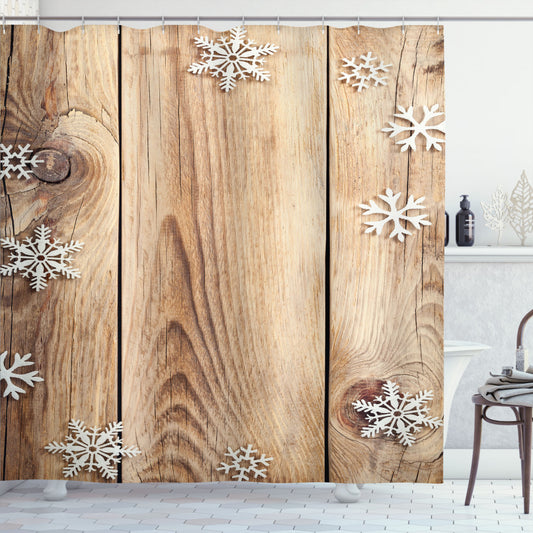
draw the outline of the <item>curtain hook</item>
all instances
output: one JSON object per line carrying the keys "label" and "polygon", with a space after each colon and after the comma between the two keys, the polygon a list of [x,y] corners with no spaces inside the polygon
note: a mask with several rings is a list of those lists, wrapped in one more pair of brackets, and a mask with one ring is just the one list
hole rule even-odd
{"label": "curtain hook", "polygon": [[437,16],[437,33],[439,36],[440,32],[440,18],[441,17]]}
{"label": "curtain hook", "polygon": [[197,33],[200,34],[200,16],[197,16]]}
{"label": "curtain hook", "polygon": [[2,29],[4,35],[5,33],[5,15],[6,14],[2,15]]}
{"label": "curtain hook", "polygon": [[117,16],[117,34],[121,35],[120,34],[120,17]]}
{"label": "curtain hook", "polygon": [[325,31],[325,17],[323,14],[322,19],[322,32],[324,35]]}
{"label": "curtain hook", "polygon": [[40,17],[38,14],[37,19],[37,31],[40,35]]}
{"label": "curtain hook", "polygon": [[277,16],[277,32],[279,35],[280,31],[280,16]]}
{"label": "curtain hook", "polygon": [[405,35],[405,18],[406,17],[402,16],[402,35]]}
{"label": "curtain hook", "polygon": [[85,20],[83,15],[81,18],[81,27],[82,35],[86,34],[85,33]]}
{"label": "curtain hook", "polygon": [[246,30],[245,23],[245,17],[243,14],[242,19],[242,29],[245,30]]}
{"label": "curtain hook", "polygon": [[358,16],[357,19],[357,33],[359,36],[360,32],[360,16]]}
{"label": "curtain hook", "polygon": [[165,33],[165,20],[163,15],[162,18],[162,33]]}

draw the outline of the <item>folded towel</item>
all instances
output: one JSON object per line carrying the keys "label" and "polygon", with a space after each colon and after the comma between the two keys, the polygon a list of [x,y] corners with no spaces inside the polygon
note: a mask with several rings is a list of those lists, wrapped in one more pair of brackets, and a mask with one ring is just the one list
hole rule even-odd
{"label": "folded towel", "polygon": [[505,374],[495,374],[491,373],[491,376],[484,385],[479,388],[478,392],[487,400],[504,404],[510,404],[528,407],[533,407],[533,366],[531,366],[525,371],[518,371],[514,369],[506,369]]}

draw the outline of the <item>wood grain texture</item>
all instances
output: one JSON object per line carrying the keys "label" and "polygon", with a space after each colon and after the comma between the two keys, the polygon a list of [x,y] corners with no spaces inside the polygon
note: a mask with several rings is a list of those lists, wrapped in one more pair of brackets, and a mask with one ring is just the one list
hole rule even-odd
{"label": "wood grain texture", "polygon": [[[415,106],[415,113],[422,113],[422,105],[438,104],[444,110],[444,65],[442,32],[438,36],[435,27],[408,26],[403,36],[400,28],[379,29],[362,27],[359,35],[356,28],[330,29],[330,100],[330,236],[331,240],[330,301],[330,389],[329,422],[330,480],[334,482],[439,482],[442,478],[442,430],[423,430],[412,447],[406,448],[390,437],[362,438],[359,431],[366,425],[364,414],[355,412],[351,403],[361,398],[372,400],[387,379],[397,382],[404,391],[415,393],[424,388],[436,392],[430,409],[435,416],[442,415],[443,350],[444,152],[426,151],[419,137],[416,151],[400,152],[400,147],[381,130],[393,117],[397,105]],[[401,206],[409,195],[424,196],[431,225],[406,237],[405,244],[389,238],[386,231],[381,235],[365,234],[363,211],[358,206],[384,193],[387,187],[401,193]],[[369,52],[391,66],[386,87],[370,88],[361,92],[339,80],[343,57],[358,57]]]}
{"label": "wood grain texture", "polygon": [[[30,289],[29,281],[18,275],[0,278],[0,351],[30,353],[45,383],[38,383],[17,401],[7,398],[0,398],[0,447],[2,479],[61,479],[64,464],[60,456],[52,456],[42,449],[49,441],[64,439],[70,418],[79,418],[91,426],[102,426],[117,419],[117,286],[119,187],[117,36],[115,27],[86,27],[84,36],[79,28],[58,34],[43,27],[18,26],[1,36],[0,61],[1,143],[17,145],[29,143],[34,150],[46,149],[64,154],[69,159],[69,176],[61,183],[50,183],[33,178],[29,180],[8,179],[0,183],[0,236],[15,236],[19,241],[30,235],[42,223],[52,228],[52,236],[64,241],[79,240],[85,243],[84,250],[75,254],[74,265],[82,271],[81,280],[68,280],[63,277],[50,281],[47,289],[37,292]],[[102,480],[97,473],[78,475],[81,480]],[[9,262],[8,251],[1,249],[2,264]]]}
{"label": "wood grain texture", "polygon": [[[122,29],[123,201],[123,318],[122,341],[124,439],[141,447],[143,455],[124,464],[123,481],[197,481],[230,480],[230,476],[216,470],[227,449],[252,444],[259,452],[273,457],[266,482],[313,481],[324,480],[324,444],[325,318],[324,314],[326,130],[326,37],[319,28],[283,28],[278,35],[275,27],[249,27],[249,37],[259,43],[271,42],[280,45],[280,51],[266,60],[265,68],[273,74],[271,82],[240,81],[230,94],[223,93],[210,73],[198,76],[187,73],[188,66],[200,56],[193,42],[197,27],[168,27],[142,31]],[[220,35],[202,27],[201,34],[216,39]]]}

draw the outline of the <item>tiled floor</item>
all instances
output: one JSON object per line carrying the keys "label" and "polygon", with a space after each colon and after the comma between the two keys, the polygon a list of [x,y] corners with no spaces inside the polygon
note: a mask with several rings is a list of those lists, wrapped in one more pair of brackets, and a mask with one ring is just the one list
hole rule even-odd
{"label": "tiled floor", "polygon": [[0,497],[0,531],[26,532],[30,531],[111,532],[156,532],[228,532],[369,532],[382,531],[403,533],[436,531],[444,533],[481,532],[533,532],[533,515],[523,515],[519,480],[509,481],[478,481],[471,507],[463,507],[466,481],[448,481],[441,485],[368,485],[364,487],[360,501],[353,504],[338,504],[333,495],[333,485],[324,484],[276,485],[246,483],[122,485],[82,484],[81,488],[70,490],[65,501],[49,502],[42,499],[43,482],[26,482]]}

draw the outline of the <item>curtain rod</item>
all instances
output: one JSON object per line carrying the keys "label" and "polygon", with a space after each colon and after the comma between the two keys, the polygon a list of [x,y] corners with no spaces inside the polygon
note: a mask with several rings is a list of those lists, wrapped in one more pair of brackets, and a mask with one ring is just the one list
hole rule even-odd
{"label": "curtain rod", "polygon": [[33,22],[38,23],[46,21],[113,22],[131,22],[136,21],[143,22],[188,22],[196,24],[200,22],[235,22],[239,21],[254,22],[314,22],[318,23],[337,22],[397,22],[401,23],[412,22],[429,22],[433,23],[454,22],[533,22],[533,16],[437,16],[433,17],[427,16],[243,16],[170,16],[165,15],[161,16],[26,16],[2,16],[2,21],[9,22]]}

